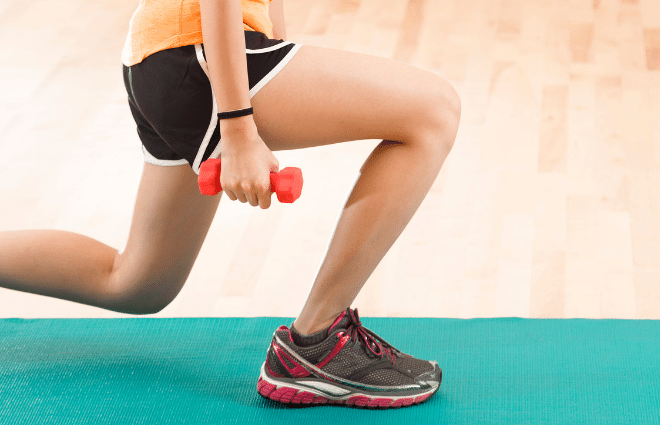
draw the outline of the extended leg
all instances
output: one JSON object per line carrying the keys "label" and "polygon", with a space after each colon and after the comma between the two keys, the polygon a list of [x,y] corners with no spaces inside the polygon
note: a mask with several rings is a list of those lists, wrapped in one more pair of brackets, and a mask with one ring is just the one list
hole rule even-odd
{"label": "extended leg", "polygon": [[186,280],[203,243],[220,201],[221,193],[213,197],[201,195],[197,183],[197,176],[188,165],[162,167],[145,163],[136,201],[128,242],[124,251],[120,253],[115,249],[91,238],[76,233],[54,230],[27,230],[0,232],[0,287],[63,299],[124,313],[145,314],[158,312],[176,297]]}
{"label": "extended leg", "polygon": [[118,250],[86,236],[71,232],[56,230],[20,230],[18,231],[0,232],[0,287],[78,302],[108,308],[109,293],[110,289],[108,283]]}

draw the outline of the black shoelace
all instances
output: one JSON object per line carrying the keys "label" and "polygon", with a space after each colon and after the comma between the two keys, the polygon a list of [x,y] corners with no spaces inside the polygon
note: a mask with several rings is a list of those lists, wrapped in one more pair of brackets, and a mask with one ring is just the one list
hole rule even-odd
{"label": "black shoelace", "polygon": [[374,355],[382,358],[385,354],[389,358],[392,364],[395,364],[397,357],[394,352],[399,350],[397,350],[379,337],[373,332],[363,326],[360,320],[356,308],[355,311],[349,309],[351,322],[345,332],[349,334],[352,342],[360,342],[361,346],[366,346]]}

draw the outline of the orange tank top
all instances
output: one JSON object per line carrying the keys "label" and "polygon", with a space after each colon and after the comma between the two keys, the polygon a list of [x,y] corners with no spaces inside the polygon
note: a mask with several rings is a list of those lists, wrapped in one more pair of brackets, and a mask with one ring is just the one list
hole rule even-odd
{"label": "orange tank top", "polygon": [[[139,0],[139,4],[130,21],[128,34],[122,51],[121,58],[123,65],[130,66],[138,63],[151,54],[166,49],[195,44],[203,42],[202,36],[201,19],[199,0]],[[258,31],[263,33],[270,38],[274,38],[269,13],[269,4],[271,0],[241,0],[241,6],[244,26],[244,30]]]}

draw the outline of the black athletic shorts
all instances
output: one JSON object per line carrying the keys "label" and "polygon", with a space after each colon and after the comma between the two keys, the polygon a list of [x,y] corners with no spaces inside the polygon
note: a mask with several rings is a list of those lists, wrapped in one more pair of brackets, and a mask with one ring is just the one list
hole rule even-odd
{"label": "black athletic shorts", "polygon": [[[123,66],[123,76],[131,112],[137,125],[138,135],[141,141],[145,162],[161,166],[174,166],[188,163],[197,175],[201,163],[211,157],[216,158],[220,157],[220,128],[217,116],[218,108],[209,78],[203,43],[163,50],[150,55],[141,62],[129,67]],[[245,30],[245,37],[250,99],[286,65],[302,45],[283,40],[269,39],[264,33]]]}

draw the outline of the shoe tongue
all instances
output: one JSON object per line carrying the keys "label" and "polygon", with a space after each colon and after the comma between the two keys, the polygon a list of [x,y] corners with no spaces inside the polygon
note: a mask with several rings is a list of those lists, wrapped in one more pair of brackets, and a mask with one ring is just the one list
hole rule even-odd
{"label": "shoe tongue", "polygon": [[[355,324],[361,322],[357,310],[357,308],[353,310],[348,308],[338,316],[335,321],[328,330],[328,335],[347,329],[351,324]],[[363,348],[366,350],[368,356],[372,356],[372,352],[366,347]],[[372,341],[371,345],[374,350],[378,347]],[[354,316],[354,320],[352,316]]]}
{"label": "shoe tongue", "polygon": [[328,336],[340,330],[347,329],[352,321],[351,319],[350,308],[348,308],[338,316],[328,330]]}

